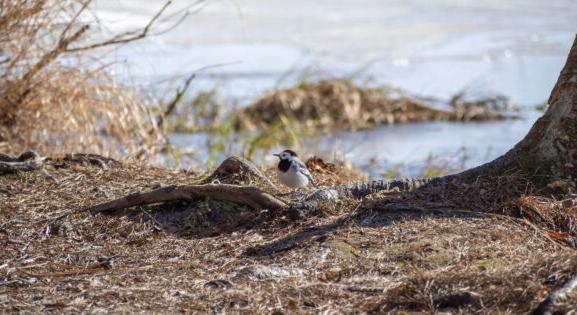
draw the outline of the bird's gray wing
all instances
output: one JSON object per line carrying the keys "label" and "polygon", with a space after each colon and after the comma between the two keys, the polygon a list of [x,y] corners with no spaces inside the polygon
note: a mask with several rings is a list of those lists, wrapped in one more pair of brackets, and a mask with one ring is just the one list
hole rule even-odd
{"label": "bird's gray wing", "polygon": [[310,183],[314,186],[315,186],[315,184],[312,175],[305,164],[301,161],[296,159],[292,165],[295,169],[295,171],[299,172],[307,177]]}

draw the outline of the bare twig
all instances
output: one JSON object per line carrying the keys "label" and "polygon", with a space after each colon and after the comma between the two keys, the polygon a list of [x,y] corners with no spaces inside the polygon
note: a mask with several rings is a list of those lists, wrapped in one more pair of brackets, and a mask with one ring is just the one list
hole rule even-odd
{"label": "bare twig", "polygon": [[[230,63],[221,63],[202,67],[195,70],[186,76],[183,85],[179,88],[177,88],[175,96],[173,98],[168,104],[163,114],[159,116],[157,124],[158,127],[162,126],[164,119],[168,116],[175,110],[176,106],[182,99],[196,75],[200,72],[208,69],[235,64],[237,64],[240,62],[232,62]],[[166,80],[161,81],[155,83],[160,83]]]}
{"label": "bare twig", "polygon": [[67,49],[68,45],[73,42],[77,40],[81,35],[89,29],[89,25],[84,25],[72,35],[68,37],[62,36],[59,41],[56,47],[46,54],[22,77],[22,81],[25,82],[27,81],[39,71],[45,67],[57,58],[61,53]]}
{"label": "bare twig", "polygon": [[85,2],[84,2],[81,7],[74,15],[67,24],[66,26],[61,33],[60,38],[65,38],[66,33],[68,32],[73,25],[75,25],[77,20],[81,13],[85,11],[92,1],[93,0],[89,0]]}
{"label": "bare twig", "polygon": [[161,127],[164,121],[165,117],[169,116],[174,110],[188,89],[192,81],[196,76],[196,72],[191,73],[185,80],[182,87],[177,89],[174,97],[168,104],[164,112],[159,116],[157,124],[158,127]]}
{"label": "bare twig", "polygon": [[[173,30],[173,29],[177,27],[188,17],[193,14],[197,13],[204,8],[204,4],[208,1],[204,0],[198,0],[190,4],[182,9],[184,12],[172,25],[161,31],[155,33],[150,35],[157,36],[162,35]],[[165,16],[163,20],[168,20],[172,19],[177,15],[182,13],[180,11],[173,14]],[[198,8],[191,11],[190,8],[198,5]]]}
{"label": "bare twig", "polygon": [[123,44],[138,40],[144,38],[148,36],[151,28],[158,20],[165,11],[168,6],[172,4],[172,1],[167,1],[163,6],[149,21],[141,30],[122,33],[115,36],[107,40],[84,46],[77,47],[73,48],[68,48],[64,51],[68,53],[76,52],[98,48],[106,46],[116,45]]}

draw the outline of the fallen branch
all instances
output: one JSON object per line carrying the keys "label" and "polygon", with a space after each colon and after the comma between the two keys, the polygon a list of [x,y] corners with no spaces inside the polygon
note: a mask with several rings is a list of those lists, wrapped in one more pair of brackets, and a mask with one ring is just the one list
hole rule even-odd
{"label": "fallen branch", "polygon": [[49,223],[53,223],[74,213],[89,212],[93,214],[139,206],[181,200],[188,200],[203,197],[227,201],[249,206],[257,210],[267,209],[273,211],[279,210],[288,207],[284,202],[256,187],[221,184],[207,184],[205,185],[194,185],[172,186],[165,187],[143,193],[138,192],[110,201],[90,207],[64,213],[49,220]]}
{"label": "fallen branch", "polygon": [[[273,211],[289,207],[286,203],[256,187],[227,184],[216,184],[208,183],[200,185],[169,186],[143,193],[139,192],[120,198],[90,207],[66,212],[48,220],[47,232],[50,230],[50,224],[76,213],[85,212],[97,213],[123,209],[135,206],[146,205],[181,200],[185,200],[203,197],[233,202],[238,204],[247,205],[257,210],[267,209]],[[245,179],[255,179],[270,186],[274,187],[268,178],[254,164],[243,158],[234,156],[227,159],[214,171],[208,180],[223,179],[228,176],[239,175]],[[105,165],[100,156],[83,154],[66,155],[67,160],[87,159],[91,163],[96,164],[90,159],[95,158]]]}

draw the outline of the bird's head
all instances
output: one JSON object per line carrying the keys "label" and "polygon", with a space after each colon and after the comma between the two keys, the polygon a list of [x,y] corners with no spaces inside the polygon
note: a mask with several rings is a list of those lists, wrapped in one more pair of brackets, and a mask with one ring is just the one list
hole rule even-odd
{"label": "bird's head", "polygon": [[279,157],[280,160],[291,160],[299,156],[293,151],[289,149],[287,149],[278,154],[272,154],[275,156]]}

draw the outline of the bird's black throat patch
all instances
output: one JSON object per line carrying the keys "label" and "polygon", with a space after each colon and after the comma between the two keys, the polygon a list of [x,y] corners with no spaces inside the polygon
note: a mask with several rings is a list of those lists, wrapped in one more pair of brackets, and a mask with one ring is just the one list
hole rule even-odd
{"label": "bird's black throat patch", "polygon": [[288,171],[291,165],[291,161],[287,159],[281,159],[278,165],[278,169],[283,172],[284,172]]}

